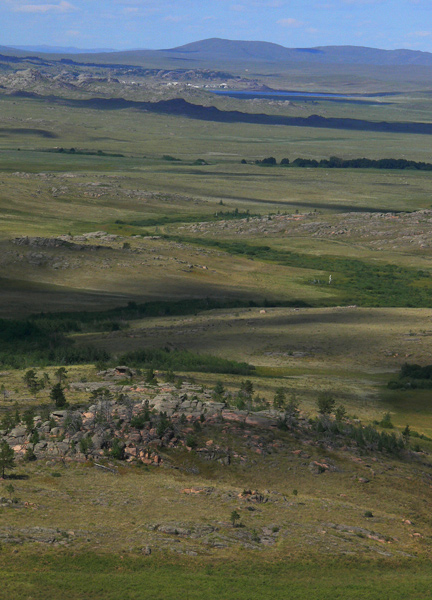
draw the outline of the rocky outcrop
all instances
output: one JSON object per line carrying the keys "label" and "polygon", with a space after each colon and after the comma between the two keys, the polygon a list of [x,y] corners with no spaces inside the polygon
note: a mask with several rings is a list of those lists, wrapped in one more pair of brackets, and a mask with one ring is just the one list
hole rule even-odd
{"label": "rocky outcrop", "polygon": [[[216,461],[228,466],[233,458],[244,459],[208,439],[203,448],[197,447],[195,435],[202,425],[222,423],[242,424],[253,427],[270,430],[274,429],[282,414],[276,411],[263,411],[254,413],[227,408],[225,402],[217,402],[212,399],[210,391],[191,384],[185,384],[179,389],[169,383],[152,386],[140,384],[121,387],[125,391],[113,400],[115,385],[103,383],[70,384],[73,387],[86,386],[96,398],[94,403],[83,409],[58,409],[51,412],[47,421],[35,416],[33,426],[19,424],[8,431],[0,431],[0,435],[14,450],[17,456],[38,459],[46,456],[71,460],[99,459],[105,457],[147,464],[159,465],[163,463],[162,449],[181,447],[191,451],[193,447],[202,459]],[[117,371],[124,377],[126,372],[134,372],[127,367],[118,367]],[[111,371],[105,375],[110,378]]]}

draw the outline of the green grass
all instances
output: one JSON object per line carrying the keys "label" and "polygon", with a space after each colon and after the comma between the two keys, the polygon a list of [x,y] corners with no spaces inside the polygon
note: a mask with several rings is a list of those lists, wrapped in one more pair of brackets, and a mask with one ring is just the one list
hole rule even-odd
{"label": "green grass", "polygon": [[[181,378],[189,367],[197,383],[213,387],[218,379],[234,394],[247,373],[260,396],[271,402],[278,386],[297,396],[304,417],[315,417],[317,395],[327,392],[367,425],[390,411],[397,435],[406,426],[432,438],[430,395],[426,390],[387,390],[386,383],[405,361],[430,365],[429,309],[431,305],[430,254],[397,241],[379,254],[361,234],[348,239],[321,239],[292,228],[289,234],[238,237],[239,217],[282,212],[310,212],[309,220],[327,219],[330,226],[348,221],[346,212],[413,211],[431,207],[432,178],[424,172],[314,169],[264,169],[254,164],[240,165],[267,157],[322,159],[336,154],[350,160],[362,155],[374,160],[389,156],[430,162],[430,138],[426,136],[205,122],[133,111],[104,111],[60,106],[36,99],[0,96],[0,210],[2,314],[19,319],[15,333],[1,322],[1,352],[23,363],[3,363],[0,382],[9,396],[0,395],[1,411],[48,403],[48,388],[31,399],[18,366],[42,366],[55,381],[55,365],[112,356],[154,367],[173,368]],[[118,478],[95,470],[90,463],[20,464],[13,482],[17,495],[37,508],[0,508],[1,529],[28,540],[21,544],[0,543],[0,600],[112,599],[187,600],[280,600],[418,600],[428,597],[431,589],[429,483],[428,455],[413,459],[382,454],[357,456],[328,446],[325,432],[316,445],[304,445],[295,433],[277,432],[286,446],[261,457],[247,446],[259,434],[268,449],[273,436],[241,429],[235,433],[214,428],[196,435],[202,445],[211,437],[219,446],[246,454],[251,462],[228,467],[199,459],[198,454],[161,449],[169,469],[138,469],[122,464]],[[297,102],[283,106],[248,103],[246,111],[299,116],[318,115],[394,121],[430,120],[430,98],[421,93],[393,96],[389,106]],[[147,527],[153,523],[212,524],[229,538],[233,529],[225,523],[234,507],[239,509],[247,531],[275,525],[282,531],[276,546],[248,552],[235,541],[222,551],[196,540],[171,540]],[[46,236],[102,230],[122,236],[103,249],[75,251],[29,248],[9,242],[18,235]],[[416,87],[427,79],[420,68],[402,71],[352,68],[348,81],[358,91]],[[277,77],[263,64],[263,79],[270,85],[308,86],[313,73],[313,89],[338,91],[347,84],[345,69],[286,71]],[[286,503],[268,501],[250,512],[237,494],[248,487],[286,496]],[[34,543],[34,527],[65,528],[65,548]],[[231,110],[243,110],[241,102],[190,90],[186,98]],[[378,530],[391,544],[331,529],[329,522]],[[68,382],[100,380],[91,364],[68,367]],[[336,471],[315,476],[307,467],[311,460],[334,460]],[[188,227],[201,222],[221,228],[229,221],[226,230],[190,235]],[[70,405],[89,403],[88,392],[67,390]],[[213,493],[185,496],[183,487],[213,487]],[[176,556],[172,549],[196,546],[199,556]],[[39,251],[47,262],[38,266],[27,259]],[[333,305],[354,303],[369,308],[343,309]],[[430,452],[431,441],[413,438],[420,446]],[[68,268],[53,268],[53,259],[70,263]],[[148,558],[140,550],[148,544],[155,550]],[[292,452],[307,447],[307,460]],[[61,334],[70,335],[74,343],[62,343]],[[144,88],[137,88],[129,96],[136,100]],[[28,320],[25,316],[44,310],[45,314]],[[404,228],[396,219],[391,234]],[[371,479],[367,485],[356,482],[359,476]],[[209,164],[193,165],[200,157]]]}
{"label": "green grass", "polygon": [[383,560],[379,563],[340,561],[293,561],[287,559],[262,560],[252,555],[226,560],[214,559],[169,559],[165,557],[135,558],[122,553],[119,548],[118,555],[103,556],[92,553],[79,554],[63,552],[29,556],[26,552],[19,551],[18,556],[3,552],[0,558],[0,575],[2,582],[0,596],[1,600],[53,600],[65,595],[72,600],[119,600],[177,600],[181,597],[187,600],[227,600],[243,600],[262,598],[266,600],[399,600],[417,600],[428,596],[432,582],[432,569],[427,562]]}
{"label": "green grass", "polygon": [[430,274],[426,271],[410,269],[395,265],[387,264],[373,265],[364,261],[332,256],[317,256],[280,250],[264,245],[254,245],[244,242],[226,241],[214,239],[177,237],[171,236],[171,239],[220,249],[235,255],[247,256],[256,260],[263,260],[292,267],[311,270],[311,284],[325,285],[329,273],[332,277],[331,291],[336,294],[336,299],[321,300],[326,306],[342,302],[364,306],[401,307],[432,307]]}

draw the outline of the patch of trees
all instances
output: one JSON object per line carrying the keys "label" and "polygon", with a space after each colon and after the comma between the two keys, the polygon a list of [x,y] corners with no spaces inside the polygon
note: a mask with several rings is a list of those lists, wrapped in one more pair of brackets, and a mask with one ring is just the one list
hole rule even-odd
{"label": "patch of trees", "polygon": [[82,364],[108,358],[107,352],[88,346],[78,347],[70,340],[65,337],[64,333],[69,331],[76,330],[76,323],[68,321],[64,322],[45,322],[41,319],[38,323],[30,318],[23,320],[6,320],[0,319],[0,365],[13,368],[24,368],[30,365],[36,366]]}
{"label": "patch of trees", "polygon": [[[335,156],[333,156],[328,159],[317,160],[313,159],[299,157],[290,162],[289,158],[283,158],[280,162],[280,166],[306,168],[369,169],[405,170],[407,169],[411,170],[432,171],[432,163],[402,159],[391,158],[375,159],[362,158],[350,159],[345,159]],[[263,159],[255,161],[255,164],[263,166],[277,166],[278,163],[274,157],[268,157]],[[241,163],[246,165],[247,161],[243,159]]]}
{"label": "patch of trees", "polygon": [[113,157],[124,157],[124,155],[119,153],[110,153],[100,150],[93,151],[91,150],[85,150],[79,149],[72,147],[68,149],[66,148],[60,147],[58,148],[43,150],[45,152],[65,154],[76,155],[94,156]]}
{"label": "patch of trees", "polygon": [[263,166],[276,166],[277,164],[277,162],[275,158],[273,157],[269,157],[261,160],[256,160],[255,163]]}
{"label": "patch of trees", "polygon": [[417,364],[413,364],[405,363],[401,368],[397,379],[394,379],[388,382],[388,388],[393,389],[432,389],[432,365],[421,366]]}
{"label": "patch of trees", "polygon": [[248,375],[253,373],[255,369],[252,365],[204,354],[199,354],[185,351],[162,349],[148,349],[144,350],[132,351],[122,355],[118,359],[121,363],[140,368],[174,370],[235,374]]}
{"label": "patch of trees", "polygon": [[196,314],[200,311],[227,308],[241,308],[257,306],[254,301],[229,299],[225,300],[201,299],[189,299],[178,301],[157,301],[140,304],[130,301],[127,306],[96,312],[81,311],[66,313],[41,313],[22,320],[10,320],[0,319],[0,366],[11,368],[23,368],[54,365],[65,365],[109,362],[112,356],[102,349],[91,346],[79,346],[67,337],[67,333],[117,330],[128,327],[128,321],[148,317]]}
{"label": "patch of trees", "polygon": [[138,303],[131,301],[125,306],[99,311],[81,311],[58,313],[40,313],[29,317],[30,321],[45,330],[67,332],[88,332],[100,330],[101,323],[105,324],[116,322],[120,325],[125,321],[140,319],[144,317],[171,316],[194,314],[203,311],[218,309],[243,308],[258,306],[256,302],[249,300],[240,300],[234,299],[220,300],[209,298],[201,298],[201,299],[167,300],[154,301],[145,303]]}
{"label": "patch of trees", "polygon": [[[300,427],[307,434],[311,434],[319,442],[330,443],[335,446],[354,446],[364,452],[383,452],[397,455],[410,448],[410,436],[415,434],[407,425],[401,436],[393,432],[379,431],[374,425],[387,429],[393,429],[389,414],[386,414],[380,422],[375,421],[373,425],[364,425],[360,423],[354,423],[349,420],[344,405],[336,405],[336,401],[331,393],[323,393],[318,396],[316,401],[318,415],[314,418],[309,419],[306,430],[299,419],[299,403],[294,395],[289,400],[284,389],[280,387],[276,392],[273,404],[278,410],[283,411],[284,415],[278,422],[278,427],[282,430],[295,430]],[[416,443],[414,450],[419,451],[420,449]]]}
{"label": "patch of trees", "polygon": [[156,227],[170,224],[181,223],[190,223],[213,222],[224,220],[243,219],[250,217],[257,217],[261,215],[257,214],[253,214],[248,211],[250,210],[242,211],[237,208],[231,211],[217,211],[212,214],[191,214],[185,215],[163,216],[155,218],[142,219],[126,222],[122,220],[116,220],[115,223],[122,225],[129,225],[135,227]]}
{"label": "patch of trees", "polygon": [[385,452],[391,454],[400,454],[403,450],[407,448],[407,440],[393,432],[389,433],[385,431],[380,432],[374,427],[370,425],[366,426],[353,424],[335,419],[324,418],[321,416],[311,422],[313,429],[320,438],[327,438],[333,441],[339,439],[343,444],[354,445],[363,451],[374,452]]}

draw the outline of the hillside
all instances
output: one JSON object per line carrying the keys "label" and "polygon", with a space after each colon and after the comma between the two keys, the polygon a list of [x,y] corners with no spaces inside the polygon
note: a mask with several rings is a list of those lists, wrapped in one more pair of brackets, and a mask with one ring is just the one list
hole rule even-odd
{"label": "hillside", "polygon": [[398,50],[385,50],[373,48],[353,46],[326,46],[311,48],[287,48],[273,43],[252,41],[240,41],[211,38],[164,51],[171,53],[189,54],[195,57],[211,57],[230,58],[236,60],[253,60],[300,63],[349,64],[388,65],[417,65],[428,66],[432,65],[432,54],[425,52],[402,49]]}
{"label": "hillside", "polygon": [[432,67],[432,53],[405,49],[389,50],[356,46],[325,46],[309,48],[289,48],[271,42],[234,40],[211,38],[168,49],[152,50],[147,49],[118,51],[97,49],[88,50],[75,48],[40,46],[36,47],[24,46],[13,48],[0,46],[0,54],[23,56],[40,54],[47,55],[53,60],[79,55],[79,62],[86,62],[110,64],[157,64],[174,60],[176,65],[231,61],[244,63],[253,62],[278,63],[285,66],[306,65],[338,65],[403,66]]}

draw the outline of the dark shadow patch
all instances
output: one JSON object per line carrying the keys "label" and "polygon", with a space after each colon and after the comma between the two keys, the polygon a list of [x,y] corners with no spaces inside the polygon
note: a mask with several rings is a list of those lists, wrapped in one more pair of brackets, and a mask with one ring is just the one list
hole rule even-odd
{"label": "dark shadow patch", "polygon": [[33,93],[23,92],[17,92],[13,95],[19,97],[38,98],[53,103],[80,108],[86,108],[98,110],[118,110],[131,109],[207,121],[226,123],[241,123],[261,125],[276,125],[314,128],[393,133],[432,135],[432,123],[410,122],[376,122],[359,119],[326,117],[318,115],[311,115],[307,117],[291,117],[263,114],[251,114],[238,111],[222,111],[213,106],[206,106],[190,103],[181,98],[155,102],[140,102],[117,98],[65,99],[54,96],[39,96]]}
{"label": "dark shadow patch", "polygon": [[394,214],[412,212],[407,210],[397,210],[390,208],[383,207],[377,208],[369,206],[352,205],[348,204],[316,202],[300,201],[295,200],[291,201],[258,199],[250,197],[240,197],[224,196],[224,200],[232,200],[241,202],[245,201],[258,204],[265,204],[281,206],[294,207],[292,208],[303,207],[312,210],[327,210],[339,212],[370,213],[389,213]]}
{"label": "dark shadow patch", "polygon": [[23,135],[35,135],[42,138],[53,139],[58,138],[58,135],[54,133],[47,130],[42,129],[20,128],[0,128],[0,136],[4,137],[8,134]]}
{"label": "dark shadow patch", "polygon": [[317,115],[312,115],[308,117],[290,117],[262,114],[250,114],[237,111],[222,111],[215,107],[192,104],[181,98],[153,103],[149,102],[136,102],[123,99],[111,99],[96,98],[85,100],[72,100],[62,101],[69,105],[90,108],[101,110],[114,110],[130,108],[134,108],[160,114],[165,114],[209,121],[228,123],[239,123],[294,126],[302,127],[338,129],[392,133],[399,133],[432,134],[432,123],[400,122],[375,122],[358,119],[340,118],[328,118]]}

